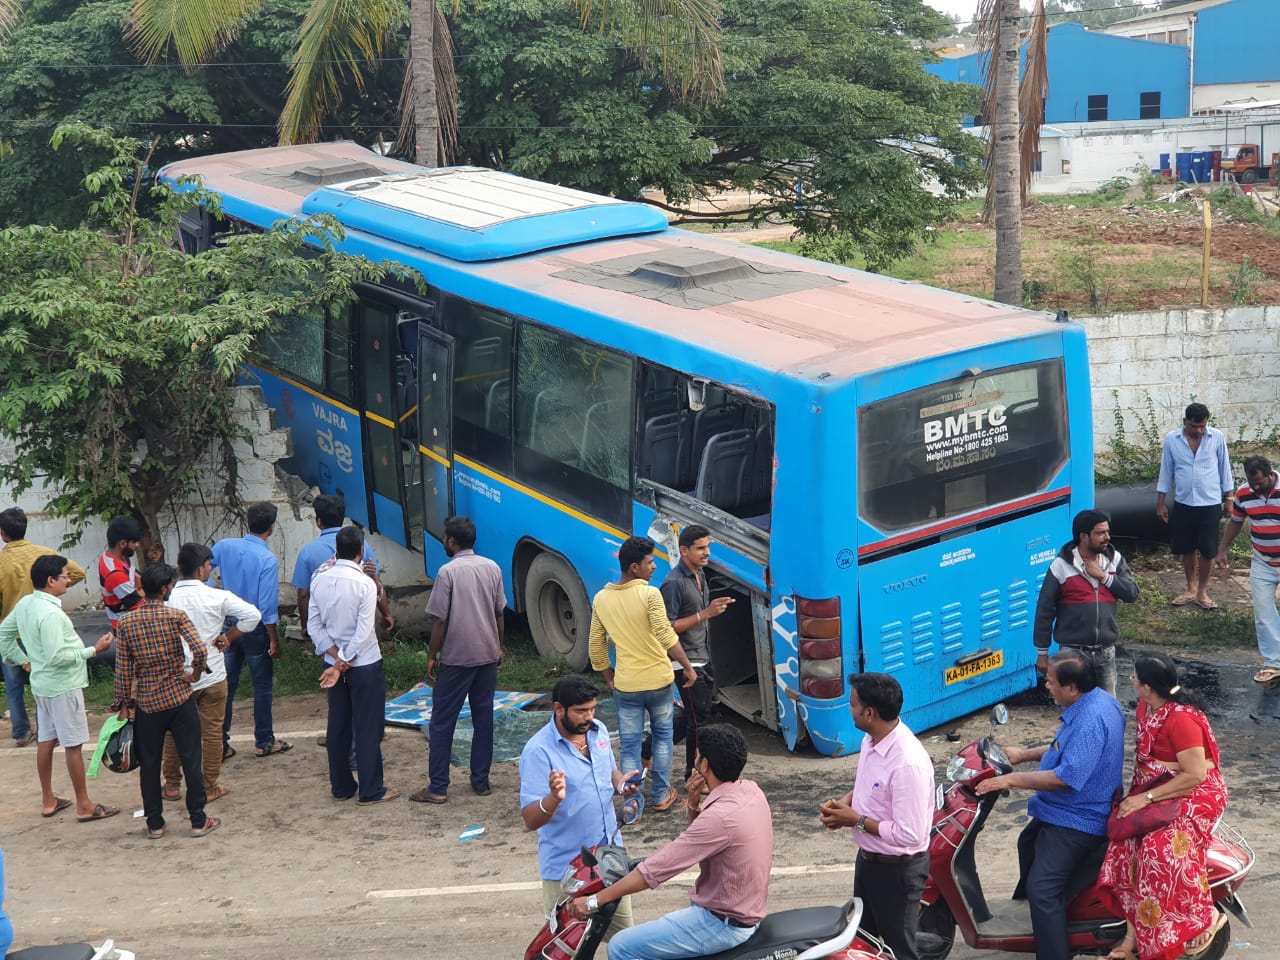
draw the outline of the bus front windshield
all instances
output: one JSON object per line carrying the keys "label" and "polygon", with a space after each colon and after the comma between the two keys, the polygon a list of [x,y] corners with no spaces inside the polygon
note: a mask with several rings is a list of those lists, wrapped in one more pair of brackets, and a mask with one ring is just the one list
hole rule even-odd
{"label": "bus front windshield", "polygon": [[918,389],[861,407],[858,416],[858,469],[859,507],[862,518],[884,532],[902,530],[1014,501],[1045,490],[1069,455],[1063,364],[1060,359],[983,372]]}

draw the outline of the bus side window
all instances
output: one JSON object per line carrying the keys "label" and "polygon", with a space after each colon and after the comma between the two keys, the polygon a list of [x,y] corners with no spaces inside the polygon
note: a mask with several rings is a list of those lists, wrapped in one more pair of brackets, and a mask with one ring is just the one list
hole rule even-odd
{"label": "bus side window", "polygon": [[509,315],[449,296],[444,303],[444,330],[456,339],[453,391],[454,417],[454,444],[457,452],[504,472],[511,470],[511,445],[510,382],[514,321]]}
{"label": "bus side window", "polygon": [[272,329],[258,338],[257,351],[267,360],[267,365],[285,376],[317,389],[323,388],[326,365],[326,326],[323,311],[318,308],[309,313],[283,316]]}
{"label": "bus side window", "polygon": [[580,503],[594,513],[623,523],[630,522],[626,508],[630,492],[633,373],[630,359],[574,337],[526,323],[520,329],[514,410],[517,478],[570,503]]}

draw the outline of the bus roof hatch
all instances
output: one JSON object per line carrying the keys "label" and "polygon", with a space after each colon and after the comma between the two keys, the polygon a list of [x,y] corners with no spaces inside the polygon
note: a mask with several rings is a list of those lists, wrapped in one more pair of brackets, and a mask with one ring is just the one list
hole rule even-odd
{"label": "bus roof hatch", "polygon": [[316,189],[302,203],[303,214],[330,213],[345,226],[459,261],[472,262],[508,258],[576,243],[662,231],[668,227],[664,214],[645,204],[623,201],[556,185],[542,183],[485,168],[455,167],[362,179]]}

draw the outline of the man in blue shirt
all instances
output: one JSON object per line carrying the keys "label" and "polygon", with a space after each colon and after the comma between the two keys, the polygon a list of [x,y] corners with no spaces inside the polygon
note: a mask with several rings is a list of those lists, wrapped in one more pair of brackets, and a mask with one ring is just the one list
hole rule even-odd
{"label": "man in blue shirt", "polygon": [[[320,567],[336,555],[336,537],[345,519],[345,499],[339,495],[320,495],[315,498],[312,505],[319,536],[302,547],[297,556],[291,582],[296,590],[302,640],[311,642],[308,628],[311,579]],[[378,576],[379,567],[376,556],[366,540],[363,548],[362,563],[365,571],[374,581],[378,591],[377,606],[385,630],[394,628],[394,619],[390,613],[387,599]]]}
{"label": "man in blue shirt", "polygon": [[1035,939],[1037,960],[1070,960],[1073,950],[1068,946],[1067,903],[1095,880],[1106,846],[1106,824],[1113,796],[1122,783],[1125,717],[1116,699],[1097,686],[1093,664],[1079,651],[1066,651],[1049,658],[1045,687],[1063,712],[1059,729],[1051,745],[1031,749],[1005,748],[1013,764],[1039,760],[1040,770],[993,777],[976,785],[979,796],[1012,788],[1029,788],[1037,791],[1027,807],[1032,819],[1018,839],[1021,878],[1013,898],[1028,900]]}
{"label": "man in blue shirt", "polygon": [[267,542],[275,528],[278,508],[267,502],[251,504],[247,511],[248,534],[244,537],[223,539],[212,547],[212,562],[221,579],[222,587],[258,609],[263,616],[259,625],[231,642],[224,651],[227,680],[226,712],[223,728],[223,759],[227,760],[237,752],[229,744],[234,700],[243,666],[247,661],[253,687],[255,755],[263,757],[291,749],[292,744],[275,738],[272,719],[274,662],[280,655],[278,628],[279,561]]}
{"label": "man in blue shirt", "polygon": [[[553,716],[550,722],[530,738],[520,756],[520,800],[525,828],[538,831],[539,868],[543,891],[544,913],[549,916],[563,895],[559,881],[583,845],[622,844],[612,797],[634,793],[639,785],[626,785],[627,776],[617,770],[607,728],[595,716],[599,690],[582,676],[561,677],[552,690]],[[605,937],[633,925],[630,897],[622,898]]]}
{"label": "man in blue shirt", "polygon": [[[1163,442],[1161,464],[1157,485],[1157,516],[1170,526],[1171,552],[1182,557],[1187,589],[1172,601],[1175,606],[1183,606],[1193,602],[1203,610],[1214,610],[1218,605],[1208,596],[1207,589],[1218,547],[1221,520],[1227,513],[1235,490],[1225,435],[1207,425],[1210,414],[1205,404],[1193,403],[1186,407],[1182,426],[1166,435]],[[1174,494],[1172,513],[1165,502],[1169,494]]]}

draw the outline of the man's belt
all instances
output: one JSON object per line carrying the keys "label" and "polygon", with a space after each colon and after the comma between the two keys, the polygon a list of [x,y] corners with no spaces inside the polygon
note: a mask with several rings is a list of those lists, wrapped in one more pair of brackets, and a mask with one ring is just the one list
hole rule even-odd
{"label": "man's belt", "polygon": [[739,919],[707,908],[703,908],[713,916],[733,927],[749,929],[757,926],[758,924],[745,921]]}
{"label": "man's belt", "polygon": [[891,855],[881,854],[860,850],[857,857],[869,862],[881,864],[904,864],[913,862],[926,856],[927,851],[923,851],[913,854]]}

